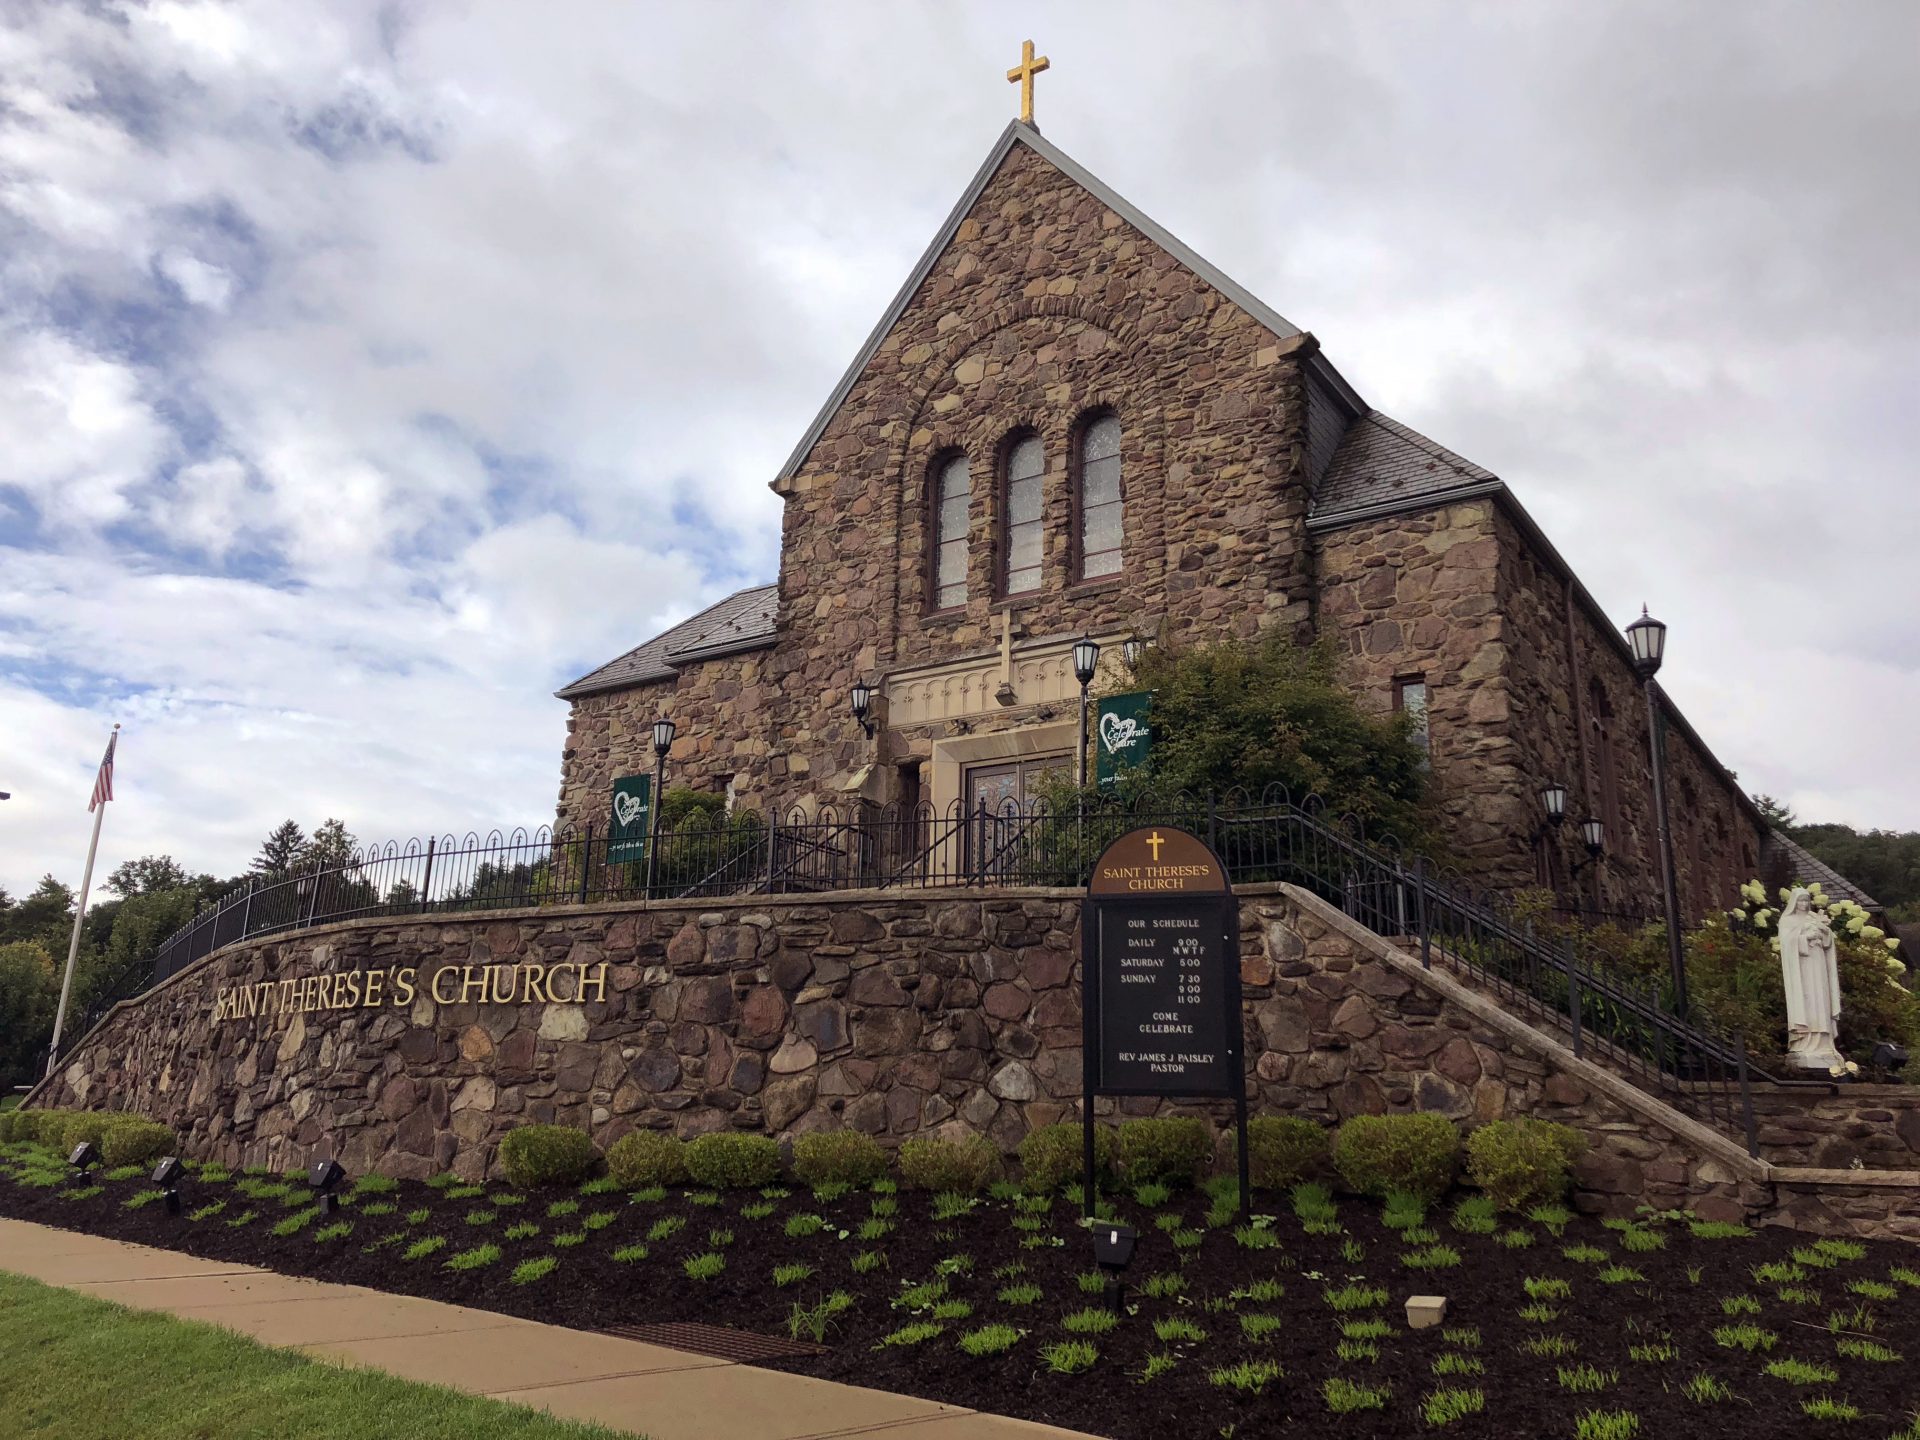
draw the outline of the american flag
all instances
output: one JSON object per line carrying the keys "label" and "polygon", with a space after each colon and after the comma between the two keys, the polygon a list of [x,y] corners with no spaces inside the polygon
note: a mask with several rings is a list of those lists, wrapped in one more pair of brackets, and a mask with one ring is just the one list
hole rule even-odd
{"label": "american flag", "polygon": [[99,768],[88,808],[89,813],[93,812],[97,807],[113,798],[112,784],[114,752],[117,741],[117,726],[115,732],[111,737]]}

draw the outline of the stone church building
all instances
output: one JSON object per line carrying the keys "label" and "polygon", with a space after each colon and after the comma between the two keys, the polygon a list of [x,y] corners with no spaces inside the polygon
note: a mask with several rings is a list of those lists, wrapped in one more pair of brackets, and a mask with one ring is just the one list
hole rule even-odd
{"label": "stone church building", "polygon": [[[732,596],[569,684],[560,823],[604,825],[612,777],[651,771],[650,723],[661,713],[677,721],[670,781],[761,808],[1004,801],[1070,760],[1077,728],[1070,646],[1084,631],[1104,645],[1096,692],[1130,689],[1120,656],[1128,635],[1188,644],[1279,629],[1303,641],[1327,631],[1350,657],[1349,678],[1368,704],[1419,713],[1454,851],[1494,884],[1546,883],[1604,909],[1657,910],[1659,890],[1645,698],[1617,617],[1600,608],[1501,477],[1369,405],[1317,340],[1228,278],[1022,121],[1006,129],[771,486],[785,504],[778,579]],[[1723,906],[1778,839],[1696,730],[1664,699],[1682,911]],[[1583,853],[1574,819],[1604,820],[1608,860],[1568,878]],[[1544,828],[1538,792],[1550,780],[1568,786],[1567,825]],[[856,681],[874,685],[876,733],[869,739],[848,704]]]}

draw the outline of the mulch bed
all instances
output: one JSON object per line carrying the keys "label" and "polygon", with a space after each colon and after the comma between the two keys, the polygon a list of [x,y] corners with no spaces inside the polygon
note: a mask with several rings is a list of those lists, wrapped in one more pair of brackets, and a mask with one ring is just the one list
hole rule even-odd
{"label": "mulch bed", "polygon": [[[1037,1230],[1015,1228],[1013,1203],[983,1197],[970,1214],[935,1222],[931,1196],[901,1191],[891,1233],[867,1242],[854,1234],[878,1197],[863,1190],[824,1203],[797,1186],[763,1219],[740,1214],[763,1195],[732,1191],[703,1206],[682,1190],[639,1202],[620,1194],[531,1193],[518,1205],[449,1194],[415,1182],[344,1206],[351,1234],[316,1242],[324,1215],[287,1238],[270,1233],[302,1200],[246,1200],[232,1182],[187,1184],[186,1210],[224,1200],[225,1210],[195,1221],[153,1204],[127,1209],[145,1179],[115,1181],[88,1199],[19,1183],[16,1146],[0,1164],[0,1214],[279,1271],[433,1298],[590,1330],[625,1324],[702,1322],[786,1337],[790,1310],[842,1289],[854,1298],[826,1332],[826,1353],[768,1363],[780,1368],[1131,1440],[1211,1435],[1393,1437],[1428,1433],[1421,1400],[1444,1384],[1483,1391],[1486,1408],[1434,1432],[1469,1437],[1576,1436],[1579,1417],[1593,1409],[1637,1414],[1638,1435],[1804,1439],[1811,1429],[1883,1440],[1909,1423],[1920,1396],[1910,1362],[1920,1359],[1920,1247],[1867,1242],[1864,1257],[1808,1267],[1796,1285],[1819,1299],[1784,1299],[1752,1270],[1808,1249],[1813,1237],[1774,1229],[1734,1239],[1697,1239],[1682,1220],[1648,1221],[1665,1248],[1629,1254],[1621,1232],[1578,1217],[1557,1237],[1547,1225],[1504,1217],[1533,1242],[1517,1249],[1456,1229],[1442,1206],[1425,1223],[1464,1258],[1458,1267],[1415,1272],[1399,1262],[1411,1248],[1371,1201],[1340,1199],[1340,1234],[1308,1234],[1283,1196],[1259,1196],[1279,1245],[1245,1249],[1228,1225],[1206,1226],[1208,1196],[1190,1191],[1154,1211],[1122,1198],[1117,1208],[1141,1232],[1122,1323],[1094,1340],[1099,1360],[1083,1374],[1052,1374],[1040,1360],[1043,1347],[1068,1338],[1061,1316],[1102,1302],[1075,1283],[1092,1265],[1092,1246],[1067,1198],[1057,1198]],[[949,1257],[948,1297],[969,1301],[973,1312],[920,1345],[878,1343],[918,1316],[894,1304],[907,1285],[933,1279]],[[1388,1304],[1360,1312],[1392,1323],[1373,1360],[1339,1358],[1340,1321],[1325,1292],[1355,1282],[1386,1288]],[[1448,1296],[1448,1326],[1477,1329],[1479,1345],[1405,1326],[1402,1303],[1419,1292]],[[1390,1390],[1384,1410],[1330,1414],[1322,1383],[1335,1376]],[[1285,1372],[1259,1395],[1238,1395],[1209,1376],[1242,1360],[1277,1360]],[[993,1321],[1028,1331],[1007,1353],[974,1359],[957,1348],[958,1336]],[[1750,1354],[1715,1343],[1714,1329],[1746,1319],[1778,1337],[1770,1352]],[[1522,1320],[1526,1278],[1568,1282],[1554,1319]],[[1837,1378],[1798,1385],[1763,1373],[1768,1361],[1787,1357],[1831,1367]],[[1890,1346],[1900,1362],[1841,1356],[1828,1319],[1839,1311],[1842,1335]],[[1863,1414],[1855,1423],[1814,1423],[1800,1403],[1820,1394],[1849,1402]],[[1154,1320],[1186,1317],[1209,1334],[1201,1343],[1160,1343]],[[1734,1398],[1703,1405],[1685,1397],[1682,1386],[1703,1373],[1730,1387]],[[447,1269],[450,1255],[491,1241],[504,1258],[475,1271]],[[1155,1217],[1168,1210],[1204,1235],[1196,1248],[1180,1252]],[[1568,1393],[1556,1372],[1583,1363],[1602,1372],[1598,1393]],[[715,1279],[688,1279],[681,1262],[716,1247],[727,1262]],[[1540,1335],[1562,1335],[1578,1349],[1570,1358],[1542,1358],[1519,1347]],[[1446,1352],[1471,1356],[1484,1373],[1437,1380],[1431,1367]],[[1176,1272],[1185,1277],[1184,1295],[1148,1299],[1138,1288],[1151,1276]],[[595,1211],[615,1217],[570,1248],[551,1243]],[[510,1283],[518,1262],[551,1255],[559,1266],[528,1285]],[[1284,1296],[1264,1303],[1232,1294],[1262,1278],[1282,1281]],[[1239,1317],[1255,1313],[1281,1317],[1274,1334],[1249,1340]],[[1009,1305],[996,1292],[1023,1281],[1042,1287],[1037,1304]],[[807,1280],[777,1289],[773,1268],[798,1261],[816,1267]],[[803,1212],[827,1219],[819,1234],[790,1238],[785,1222]],[[446,1248],[413,1262],[400,1258],[410,1243],[444,1235]],[[1752,1295],[1760,1313],[1728,1318],[1721,1299]],[[647,1242],[648,1228],[670,1216],[685,1221],[676,1235]],[[884,1266],[859,1275],[850,1262],[868,1249],[884,1253]],[[1605,1250],[1607,1260],[1571,1260],[1561,1252],[1578,1244]],[[1892,1287],[1892,1298],[1866,1298],[1848,1288],[1854,1281]],[[1673,1346],[1673,1358],[1630,1358],[1630,1346]],[[1140,1381],[1150,1355],[1175,1356],[1166,1373]],[[539,1225],[539,1235],[507,1242],[501,1234],[515,1222]],[[1601,1280],[1607,1264],[1629,1265],[1645,1279]],[[614,1250],[646,1242],[647,1258],[616,1263]],[[553,1200],[578,1199],[577,1213],[549,1218]],[[395,1205],[392,1214],[367,1216],[367,1203]],[[228,1223],[249,1207],[258,1217],[242,1227]],[[731,1230],[731,1244],[710,1244],[714,1229]],[[431,1218],[409,1226],[406,1215],[423,1207]]]}

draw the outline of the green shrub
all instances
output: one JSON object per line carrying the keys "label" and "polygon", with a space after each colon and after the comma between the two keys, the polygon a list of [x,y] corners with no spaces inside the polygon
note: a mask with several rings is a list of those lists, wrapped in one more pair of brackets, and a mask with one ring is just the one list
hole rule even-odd
{"label": "green shrub", "polygon": [[15,1128],[19,1112],[12,1110],[0,1111],[0,1144],[11,1143],[15,1138]]}
{"label": "green shrub", "polygon": [[61,1129],[69,1114],[64,1110],[37,1109],[14,1111],[14,1140],[40,1143],[57,1148]]}
{"label": "green shrub", "polygon": [[639,1131],[624,1136],[610,1147],[606,1155],[608,1177],[622,1190],[644,1189],[657,1185],[677,1184],[687,1178],[686,1145],[676,1137],[653,1131]]}
{"label": "green shrub", "polygon": [[973,1135],[959,1141],[934,1138],[923,1138],[906,1141],[899,1149],[896,1162],[902,1181],[911,1188],[968,1195],[977,1194],[991,1182],[1000,1169],[1000,1156],[996,1147],[983,1136]]}
{"label": "green shrub", "polygon": [[766,1136],[735,1133],[718,1133],[699,1137],[687,1144],[685,1154],[687,1170],[693,1181],[711,1188],[753,1188],[767,1184],[778,1176],[781,1164],[778,1143]]}
{"label": "green shrub", "polygon": [[1258,1116],[1248,1122],[1249,1177],[1252,1188],[1266,1190],[1288,1190],[1308,1177],[1329,1151],[1328,1131],[1316,1122],[1300,1117]]}
{"label": "green shrub", "polygon": [[499,1160],[508,1181],[523,1188],[577,1184],[588,1178],[599,1165],[600,1152],[585,1132],[565,1126],[536,1124],[518,1127],[507,1134],[500,1143]]}
{"label": "green shrub", "polygon": [[[1034,1193],[1051,1193],[1065,1184],[1083,1180],[1084,1140],[1082,1124],[1069,1121],[1046,1125],[1031,1131],[1020,1143],[1018,1150],[1025,1187]],[[1117,1149],[1112,1126],[1095,1125],[1095,1171],[1103,1176],[1111,1171]]]}
{"label": "green shrub", "polygon": [[178,1150],[176,1138],[170,1128],[152,1121],[121,1116],[119,1122],[106,1128],[99,1146],[104,1162],[110,1166],[148,1165]]}
{"label": "green shrub", "polygon": [[[97,1112],[83,1111],[66,1114],[57,1126],[49,1122],[43,1129],[43,1141],[65,1155],[82,1143],[91,1143],[104,1154],[103,1144],[107,1131],[131,1118],[123,1112]],[[56,1133],[45,1134],[48,1129]]]}
{"label": "green shrub", "polygon": [[1536,1205],[1559,1200],[1566,1194],[1572,1166],[1586,1148],[1585,1136],[1571,1127],[1553,1122],[1527,1118],[1489,1123],[1474,1131],[1467,1141],[1468,1178],[1503,1210],[1522,1211]]}
{"label": "green shrub", "polygon": [[1155,1182],[1191,1186],[1212,1159],[1213,1141],[1205,1121],[1192,1117],[1132,1119],[1119,1126],[1118,1147],[1120,1165],[1130,1184]]}
{"label": "green shrub", "polygon": [[801,1135],[794,1139],[792,1168],[796,1179],[810,1186],[836,1185],[859,1186],[869,1185],[886,1174],[888,1159],[885,1149],[872,1137],[857,1131],[844,1130]]}
{"label": "green shrub", "polygon": [[1431,1201],[1439,1199],[1451,1185],[1458,1167],[1460,1142],[1457,1130],[1446,1117],[1431,1112],[1377,1116],[1359,1116],[1345,1122],[1338,1131],[1333,1153],[1335,1168],[1348,1186],[1361,1193],[1383,1199],[1389,1191],[1404,1191]]}

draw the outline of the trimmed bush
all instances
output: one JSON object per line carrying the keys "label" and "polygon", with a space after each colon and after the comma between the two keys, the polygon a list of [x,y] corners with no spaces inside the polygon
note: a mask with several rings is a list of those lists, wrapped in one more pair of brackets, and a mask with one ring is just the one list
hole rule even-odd
{"label": "trimmed bush", "polygon": [[[1083,1130],[1079,1122],[1060,1122],[1031,1130],[1018,1147],[1025,1188],[1034,1193],[1051,1193],[1064,1185],[1082,1180],[1084,1167]],[[1111,1173],[1117,1146],[1112,1126],[1096,1124],[1094,1132],[1096,1173]]]}
{"label": "trimmed bush", "polygon": [[717,1133],[699,1137],[687,1144],[685,1152],[686,1167],[691,1178],[699,1184],[714,1189],[760,1187],[779,1177],[781,1162],[778,1143],[766,1136],[737,1133]]}
{"label": "trimmed bush", "polygon": [[1118,1147],[1120,1165],[1129,1184],[1155,1183],[1190,1186],[1210,1163],[1213,1153],[1212,1137],[1204,1121],[1190,1117],[1128,1119],[1119,1126]]}
{"label": "trimmed bush", "polygon": [[1585,1136],[1571,1127],[1553,1122],[1526,1118],[1492,1122],[1474,1131],[1467,1141],[1469,1181],[1483,1189],[1502,1210],[1521,1211],[1565,1197],[1573,1165],[1586,1149]]}
{"label": "trimmed bush", "polygon": [[896,1163],[901,1179],[911,1188],[973,1195],[985,1188],[999,1172],[1001,1158],[996,1147],[983,1136],[973,1135],[963,1140],[924,1138],[909,1140],[899,1147]]}
{"label": "trimmed bush", "polygon": [[27,1142],[42,1143],[57,1147],[60,1131],[69,1113],[61,1110],[37,1109],[33,1110],[18,1110],[14,1112],[14,1139]]}
{"label": "trimmed bush", "polygon": [[610,1147],[606,1154],[608,1176],[624,1191],[678,1183],[687,1177],[686,1146],[677,1137],[653,1131],[639,1131],[624,1136]]}
{"label": "trimmed bush", "polygon": [[133,1165],[147,1165],[167,1155],[177,1153],[176,1137],[169,1127],[149,1120],[124,1116],[115,1116],[116,1123],[107,1127],[98,1145],[104,1163],[110,1167]]}
{"label": "trimmed bush", "polygon": [[525,1188],[578,1184],[592,1176],[602,1157],[586,1132],[564,1126],[535,1124],[518,1127],[507,1134],[499,1144],[499,1161],[508,1181]]}
{"label": "trimmed bush", "polygon": [[0,1144],[11,1143],[15,1137],[14,1133],[18,1111],[13,1110],[0,1111]]}
{"label": "trimmed bush", "polygon": [[1310,1176],[1329,1151],[1329,1132],[1318,1123],[1298,1116],[1261,1116],[1250,1119],[1248,1129],[1250,1184],[1257,1190],[1288,1190]]}
{"label": "trimmed bush", "polygon": [[[104,1139],[109,1130],[133,1118],[121,1112],[75,1112],[65,1115],[57,1128],[57,1137],[45,1137],[46,1141],[64,1154],[70,1154],[80,1143],[91,1143],[104,1154]],[[43,1130],[56,1128],[49,1124]]]}
{"label": "trimmed bush", "polygon": [[805,1134],[794,1138],[792,1169],[796,1179],[809,1186],[836,1184],[859,1186],[869,1185],[886,1174],[888,1157],[884,1148],[869,1135],[848,1130]]}
{"label": "trimmed bush", "polygon": [[1431,1202],[1439,1199],[1452,1183],[1459,1164],[1460,1137],[1452,1122],[1442,1115],[1428,1113],[1354,1117],[1340,1126],[1333,1150],[1334,1164],[1341,1178],[1352,1190],[1381,1199],[1390,1191],[1404,1191]]}

